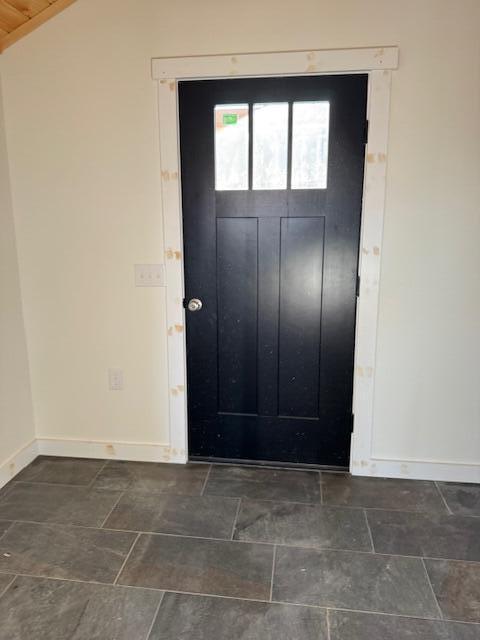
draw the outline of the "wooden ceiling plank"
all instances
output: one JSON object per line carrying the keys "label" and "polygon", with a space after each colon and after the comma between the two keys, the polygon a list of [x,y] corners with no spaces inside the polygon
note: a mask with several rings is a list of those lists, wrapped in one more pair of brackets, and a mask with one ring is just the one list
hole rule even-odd
{"label": "wooden ceiling plank", "polygon": [[7,3],[11,5],[26,16],[30,18],[42,11],[50,6],[49,0],[7,0]]}
{"label": "wooden ceiling plank", "polygon": [[0,28],[10,33],[23,24],[28,20],[28,17],[10,4],[5,0],[0,0]]}
{"label": "wooden ceiling plank", "polygon": [[16,29],[0,40],[0,53],[20,39],[31,32],[57,14],[75,2],[77,0],[57,0],[50,5],[50,6],[22,24]]}

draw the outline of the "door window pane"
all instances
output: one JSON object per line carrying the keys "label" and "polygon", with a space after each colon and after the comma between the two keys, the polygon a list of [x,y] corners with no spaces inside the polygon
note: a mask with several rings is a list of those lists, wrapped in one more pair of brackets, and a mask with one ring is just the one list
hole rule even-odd
{"label": "door window pane", "polygon": [[249,134],[249,109],[248,104],[228,104],[226,105],[216,105],[214,110],[215,136],[215,190],[248,190],[248,156]]}
{"label": "door window pane", "polygon": [[286,189],[287,183],[288,128],[288,103],[258,103],[253,105],[253,189],[257,190],[264,189]]}
{"label": "door window pane", "polygon": [[292,127],[292,166],[291,189],[322,189],[327,187],[328,148],[329,122],[329,101],[306,101],[304,102],[295,102],[293,106]]}

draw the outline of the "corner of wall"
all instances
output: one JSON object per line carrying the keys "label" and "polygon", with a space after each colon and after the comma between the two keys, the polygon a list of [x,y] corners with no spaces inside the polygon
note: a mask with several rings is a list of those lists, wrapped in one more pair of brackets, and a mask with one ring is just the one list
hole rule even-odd
{"label": "corner of wall", "polygon": [[6,132],[0,74],[0,224],[2,231],[0,235],[0,351],[2,355],[0,363],[0,441],[2,445],[0,453],[0,487],[7,483],[11,478],[36,457],[38,450],[36,439],[30,378],[30,371],[24,320],[14,218],[13,212]]}

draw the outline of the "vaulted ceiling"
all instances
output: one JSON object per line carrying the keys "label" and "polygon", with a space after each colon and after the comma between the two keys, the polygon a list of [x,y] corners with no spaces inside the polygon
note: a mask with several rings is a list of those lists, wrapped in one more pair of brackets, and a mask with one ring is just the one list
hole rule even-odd
{"label": "vaulted ceiling", "polygon": [[76,0],[0,0],[0,53],[7,47],[26,35],[74,2]]}

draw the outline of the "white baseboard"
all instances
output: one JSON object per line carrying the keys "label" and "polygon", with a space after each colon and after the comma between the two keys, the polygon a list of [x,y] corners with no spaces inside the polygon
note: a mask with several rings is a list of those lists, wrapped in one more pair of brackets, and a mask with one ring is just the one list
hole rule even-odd
{"label": "white baseboard", "polygon": [[[186,463],[187,459],[184,451],[173,449],[165,444],[122,442],[45,438],[40,438],[31,441],[0,465],[0,489],[39,455],[127,460],[132,461]],[[473,483],[480,483],[480,465],[441,461],[404,460],[381,458],[374,458],[357,464],[352,460],[351,470],[353,475],[375,477],[383,477]]]}
{"label": "white baseboard", "polygon": [[148,443],[83,440],[46,438],[39,438],[37,441],[39,454],[56,456],[111,459],[151,462],[164,462],[184,464],[187,460],[185,452],[173,449],[169,445]]}
{"label": "white baseboard", "polygon": [[2,463],[0,465],[0,488],[7,484],[11,479],[38,456],[38,444],[35,438]]}
{"label": "white baseboard", "polygon": [[356,463],[352,460],[351,471],[353,475],[361,476],[398,478],[466,483],[480,483],[480,464],[465,464],[456,462],[440,461],[405,460],[381,458],[372,458],[368,461]]}
{"label": "white baseboard", "polygon": [[110,459],[134,461],[174,463],[183,464],[188,462],[184,452],[174,449],[167,445],[147,443],[94,441],[67,439],[39,438],[33,440],[22,448],[0,465],[0,488],[4,486],[39,455],[49,455],[53,456]]}

